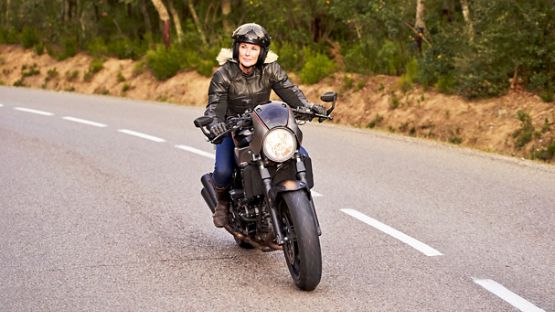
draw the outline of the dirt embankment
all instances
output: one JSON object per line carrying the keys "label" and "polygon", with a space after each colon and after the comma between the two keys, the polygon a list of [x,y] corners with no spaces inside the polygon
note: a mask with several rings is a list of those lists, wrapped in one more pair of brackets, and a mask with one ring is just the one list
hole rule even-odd
{"label": "dirt embankment", "polygon": [[[368,127],[408,135],[428,138],[511,156],[530,158],[535,152],[535,157],[548,158],[551,163],[555,163],[555,103],[545,103],[537,96],[521,90],[514,90],[499,98],[475,101],[468,101],[460,97],[441,94],[415,87],[405,92],[401,88],[397,77],[381,76],[365,77],[351,74],[338,73],[318,84],[309,86],[300,86],[311,102],[318,102],[319,95],[326,91],[335,90],[341,93],[333,122],[358,127]],[[164,82],[157,81],[141,63],[128,60],[107,59],[100,68],[91,66],[93,59],[89,56],[81,54],[63,61],[57,61],[46,55],[38,55],[17,46],[0,46],[0,84],[15,85],[56,90],[129,97],[135,99],[165,101],[190,105],[206,106],[209,79],[192,72],[181,73]]]}

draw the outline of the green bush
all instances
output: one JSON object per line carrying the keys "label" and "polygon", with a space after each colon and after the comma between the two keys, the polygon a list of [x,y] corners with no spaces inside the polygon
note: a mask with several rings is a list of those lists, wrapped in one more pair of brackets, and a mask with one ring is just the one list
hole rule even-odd
{"label": "green bush", "polygon": [[65,73],[65,77],[68,82],[72,82],[78,79],[80,74],[81,73],[77,70],[72,70],[74,71],[68,71]]}
{"label": "green bush", "polygon": [[389,75],[399,75],[404,67],[406,61],[404,60],[400,46],[394,42],[386,40],[378,52],[376,62],[376,72]]}
{"label": "green bush", "polygon": [[38,42],[34,47],[34,52],[38,55],[42,55],[44,53],[45,49],[44,43],[40,42]]}
{"label": "green bush", "polygon": [[54,67],[54,68],[48,70],[47,73],[47,79],[49,80],[53,79],[58,78],[59,74],[57,70],[58,69]]}
{"label": "green bush", "polygon": [[502,73],[490,71],[485,71],[476,65],[468,71],[462,71],[458,76],[458,81],[457,86],[459,94],[469,99],[500,96],[507,91],[509,85],[507,81],[509,79]]}
{"label": "green bush", "polygon": [[413,88],[413,85],[418,76],[419,68],[417,60],[413,57],[405,66],[405,72],[401,77],[399,81],[400,87],[403,92],[407,92]]}
{"label": "green bush", "polygon": [[528,113],[521,111],[517,111],[517,117],[521,122],[521,128],[513,132],[513,136],[515,139],[515,146],[519,149],[523,147],[531,141],[533,137],[535,128],[532,124],[532,120]]}
{"label": "green bush", "polygon": [[302,83],[309,84],[313,84],[318,82],[325,77],[333,73],[335,67],[335,63],[325,55],[320,53],[314,53],[316,54],[309,55],[306,59],[306,61],[300,73],[300,78]]}
{"label": "green bush", "polygon": [[383,120],[384,118],[380,115],[378,114],[368,123],[367,128],[374,128],[380,124]]}
{"label": "green bush", "polygon": [[182,64],[186,63],[185,55],[180,49],[173,47],[167,49],[160,46],[156,50],[152,50],[148,51],[146,57],[148,69],[149,67],[153,74],[158,80],[166,80],[174,76],[178,71],[182,69]]}
{"label": "green bush", "polygon": [[458,54],[463,48],[462,43],[458,41],[457,37],[452,35],[451,32],[440,32],[434,35],[434,45],[430,47],[427,45],[418,60],[419,70],[415,80],[419,83],[427,87],[438,87],[444,90],[450,90],[455,87],[456,82],[453,76],[455,72],[455,60]]}
{"label": "green bush", "polygon": [[89,41],[86,45],[85,49],[86,49],[87,53],[95,57],[107,56],[108,54],[108,47],[105,42],[105,40],[101,37],[95,37]]}
{"label": "green bush", "polygon": [[147,46],[139,41],[134,41],[127,38],[117,37],[111,39],[107,47],[109,55],[112,55],[120,59],[137,59],[143,56],[147,50]]}
{"label": "green bush", "polygon": [[31,28],[27,26],[25,26],[22,31],[21,33],[20,40],[22,45],[25,49],[29,49],[33,47],[39,43],[39,39],[38,36],[35,31]]}
{"label": "green bush", "polygon": [[96,58],[91,61],[91,62],[87,71],[85,74],[83,79],[86,81],[91,81],[95,74],[99,72],[103,69],[103,65],[104,61],[103,59]]}
{"label": "green bush", "polygon": [[288,42],[282,42],[277,48],[277,52],[279,59],[279,63],[285,70],[290,71],[299,71],[302,67],[302,50],[292,44]]}
{"label": "green bush", "polygon": [[22,65],[21,70],[22,78],[39,75],[40,74],[40,70],[38,69],[38,65],[35,63],[34,63],[30,66],[26,65]]}
{"label": "green bush", "polygon": [[76,55],[78,51],[78,44],[76,39],[71,37],[65,37],[61,40],[61,44],[53,43],[47,44],[46,48],[49,55],[55,58],[60,61],[67,59]]}
{"label": "green bush", "polygon": [[345,69],[349,72],[353,72],[363,74],[372,74],[375,70],[375,65],[373,62],[376,58],[376,52],[378,49],[373,41],[368,40],[366,41],[362,41],[356,44],[352,45],[346,45],[342,46],[342,53],[344,57]]}
{"label": "green bush", "polygon": [[10,28],[6,28],[0,27],[0,44],[13,44],[18,42],[17,36],[15,34]]}
{"label": "green bush", "polygon": [[197,72],[203,76],[207,77],[211,77],[213,73],[213,69],[215,65],[215,62],[211,60],[199,60],[199,63],[196,64],[195,69]]}
{"label": "green bush", "polygon": [[547,147],[533,152],[532,155],[532,159],[539,159],[545,161],[549,161],[555,159],[555,140],[552,140],[548,145]]}

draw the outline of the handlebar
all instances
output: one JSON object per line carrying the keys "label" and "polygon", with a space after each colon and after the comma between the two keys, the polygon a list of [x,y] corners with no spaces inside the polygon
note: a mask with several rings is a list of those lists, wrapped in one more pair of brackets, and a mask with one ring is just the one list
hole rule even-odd
{"label": "handlebar", "polygon": [[[227,130],[221,134],[215,137],[212,135],[208,128],[214,120],[212,117],[204,116],[198,118],[194,120],[194,125],[199,128],[211,143],[216,144],[220,142],[223,137],[229,133],[241,128],[249,126],[252,121],[251,113],[250,109],[241,115],[228,117],[226,120],[226,124]],[[301,107],[291,108],[295,115],[295,119],[311,121],[313,118],[317,118],[320,123],[326,120],[333,120],[333,116],[331,114],[335,108],[337,97],[337,93],[331,91],[323,94],[320,98],[323,102],[332,102],[332,106],[326,110],[326,114],[320,114],[316,113],[307,107]]]}

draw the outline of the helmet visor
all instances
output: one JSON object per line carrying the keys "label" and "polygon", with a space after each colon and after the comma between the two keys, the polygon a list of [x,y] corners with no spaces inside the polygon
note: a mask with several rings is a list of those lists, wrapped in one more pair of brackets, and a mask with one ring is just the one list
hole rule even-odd
{"label": "helmet visor", "polygon": [[258,25],[254,24],[247,24],[240,27],[233,33],[233,37],[240,36],[245,36],[249,38],[253,38],[254,40],[253,35],[254,35],[261,39],[266,37],[267,35],[262,27]]}

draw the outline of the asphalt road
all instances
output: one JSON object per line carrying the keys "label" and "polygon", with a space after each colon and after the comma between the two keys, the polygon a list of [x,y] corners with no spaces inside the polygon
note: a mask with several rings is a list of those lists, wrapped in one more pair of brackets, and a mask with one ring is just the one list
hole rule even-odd
{"label": "asphalt road", "polygon": [[200,175],[213,169],[212,149],[191,121],[204,112],[201,108],[36,90],[0,87],[0,311],[519,311],[555,311],[555,167],[380,133],[324,124],[303,125],[305,145],[313,159],[317,208],[322,229],[323,277],[317,290],[306,293],[294,288],[281,252],[266,253],[239,249],[230,235],[212,225],[210,213],[200,195]]}

